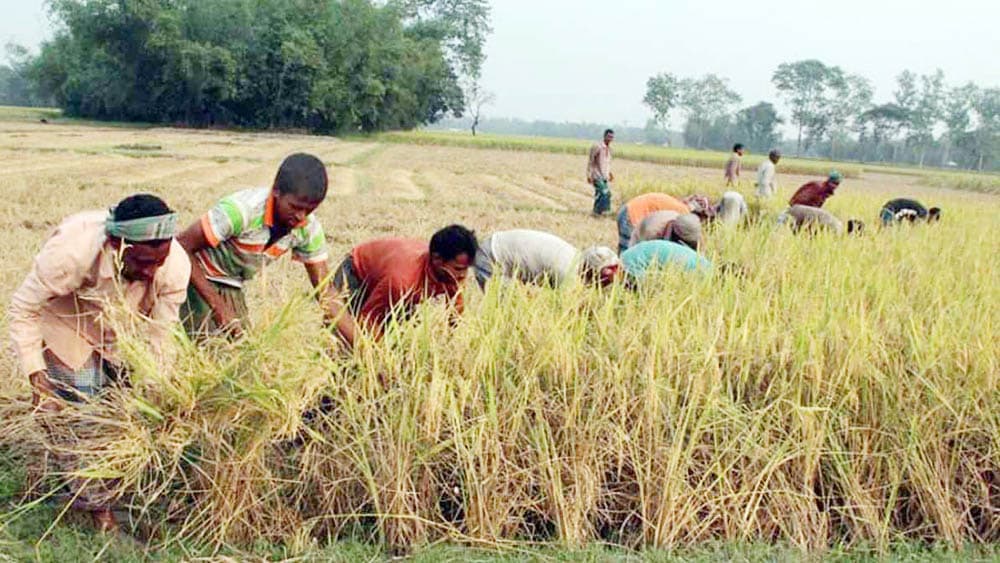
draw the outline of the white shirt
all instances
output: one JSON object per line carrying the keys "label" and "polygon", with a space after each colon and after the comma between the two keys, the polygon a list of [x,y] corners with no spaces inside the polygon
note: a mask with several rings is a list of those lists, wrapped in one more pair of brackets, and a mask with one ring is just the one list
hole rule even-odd
{"label": "white shirt", "polygon": [[579,252],[573,245],[553,234],[536,230],[516,229],[494,233],[484,243],[485,249],[492,259],[498,273],[506,277],[515,278],[527,283],[540,283],[547,277],[557,286],[576,279],[576,274]]}
{"label": "white shirt", "polygon": [[736,224],[748,211],[748,207],[744,198],[740,193],[732,191],[728,191],[723,194],[719,205],[717,209],[716,219],[721,223],[726,224]]}
{"label": "white shirt", "polygon": [[776,186],[775,179],[776,173],[774,164],[770,159],[766,159],[759,167],[757,171],[757,194],[761,197],[770,197],[776,194]]}

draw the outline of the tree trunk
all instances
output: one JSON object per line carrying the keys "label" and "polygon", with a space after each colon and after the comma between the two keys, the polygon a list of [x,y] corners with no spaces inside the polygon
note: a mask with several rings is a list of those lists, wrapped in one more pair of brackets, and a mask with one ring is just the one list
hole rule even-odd
{"label": "tree trunk", "polygon": [[926,146],[921,146],[918,166],[919,168],[923,168],[927,149]]}
{"label": "tree trunk", "polygon": [[984,162],[984,158],[985,154],[981,153],[979,156],[977,168],[979,172],[983,171]]}
{"label": "tree trunk", "polygon": [[801,154],[802,131],[802,126],[801,121],[798,125],[798,134],[797,141],[796,156],[800,156]]}

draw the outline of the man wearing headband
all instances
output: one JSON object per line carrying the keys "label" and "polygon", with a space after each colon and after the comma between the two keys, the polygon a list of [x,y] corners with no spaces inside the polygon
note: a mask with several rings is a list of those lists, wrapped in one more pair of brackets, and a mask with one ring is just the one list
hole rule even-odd
{"label": "man wearing headband", "polygon": [[507,279],[517,279],[525,283],[558,287],[574,284],[579,280],[604,286],[610,285],[617,275],[619,262],[617,255],[608,247],[590,247],[581,252],[574,246],[556,235],[542,231],[523,229],[494,232],[479,245],[474,263],[475,277],[482,289],[495,273]]}
{"label": "man wearing headband", "polygon": [[188,296],[181,315],[189,334],[200,336],[225,331],[239,334],[249,315],[242,286],[267,265],[290,252],[295,260],[302,263],[313,287],[323,289],[319,293],[327,323],[335,323],[347,344],[353,344],[355,324],[326,283],[329,276],[328,255],[324,231],[314,212],[327,196],[328,180],[326,166],[316,157],[302,152],[288,156],[281,164],[271,187],[244,190],[223,198],[203,216],[179,235],[179,241],[190,254],[194,264]]}
{"label": "man wearing headband", "polygon": [[[141,320],[154,348],[158,350],[171,325],[179,321],[179,308],[184,300],[191,268],[188,256],[174,239],[177,217],[160,198],[141,194],[128,197],[110,211],[83,212],[66,218],[54,231],[35,258],[30,273],[11,298],[9,330],[22,372],[31,382],[34,401],[42,411],[57,412],[66,407],[66,401],[81,401],[98,393],[118,378],[123,369],[116,355],[116,336],[107,319],[113,316],[111,308],[119,303]],[[77,507],[92,512],[99,529],[113,529],[116,525],[108,497],[97,479],[86,483],[70,483]],[[71,459],[64,459],[67,473],[76,470]]]}
{"label": "man wearing headband", "polygon": [[821,208],[827,199],[834,195],[835,191],[841,183],[842,177],[840,173],[836,171],[831,171],[827,180],[823,182],[815,181],[805,184],[799,188],[789,201],[789,206],[802,205],[817,208]]}

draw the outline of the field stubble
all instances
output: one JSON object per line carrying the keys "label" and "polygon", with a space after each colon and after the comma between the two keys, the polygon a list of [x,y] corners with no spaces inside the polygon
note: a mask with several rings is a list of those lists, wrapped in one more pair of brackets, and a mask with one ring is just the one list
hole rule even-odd
{"label": "field stubble", "polygon": [[[331,355],[332,338],[316,338],[319,314],[309,302],[302,273],[284,263],[250,285],[255,329],[241,342],[198,349],[180,339],[174,367],[165,371],[138,342],[126,336],[123,349],[134,366],[134,391],[76,411],[92,428],[78,446],[92,477],[113,477],[153,544],[182,539],[210,545],[246,545],[263,536],[300,553],[329,538],[364,537],[398,547],[447,539],[492,547],[542,542],[579,545],[598,540],[633,547],[698,545],[712,540],[783,542],[817,553],[837,545],[887,547],[899,541],[940,542],[956,546],[1000,541],[1000,368],[997,201],[990,196],[918,187],[899,175],[848,180],[827,206],[841,217],[861,217],[872,227],[880,204],[891,195],[915,195],[946,209],[941,225],[870,232],[859,238],[795,237],[764,222],[747,229],[710,231],[706,253],[716,261],[743,264],[746,277],[664,275],[637,294],[493,286],[484,296],[469,287],[469,311],[453,331],[440,308],[431,305],[378,345],[365,341],[352,359]],[[0,221],[16,238],[0,268],[0,294],[6,302],[50,227],[68,212],[104,206],[139,188],[163,195],[189,221],[227,191],[268,182],[282,156],[304,146],[352,166],[335,168],[333,194],[320,210],[335,260],[363,239],[391,234],[425,236],[448,221],[464,222],[485,235],[498,228],[527,227],[551,230],[579,245],[614,242],[614,221],[590,218],[580,157],[407,145],[369,147],[308,137],[226,135],[155,130],[94,132],[84,128],[21,126],[28,139],[21,154],[51,158],[48,170],[35,158],[30,175],[0,175],[9,203]],[[722,191],[717,172],[621,161],[616,193]],[[45,440],[28,414],[24,384],[9,357],[0,429],[5,448],[31,462]],[[157,145],[161,158],[92,154],[93,168],[51,131],[85,133],[94,146]],[[783,196],[804,178],[782,176]],[[183,175],[184,163],[213,165]]]}

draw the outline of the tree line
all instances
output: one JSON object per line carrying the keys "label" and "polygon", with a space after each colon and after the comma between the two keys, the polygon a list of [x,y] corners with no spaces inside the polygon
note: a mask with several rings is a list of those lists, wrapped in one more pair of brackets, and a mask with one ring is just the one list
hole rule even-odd
{"label": "tree line", "polygon": [[[947,84],[942,70],[923,76],[907,70],[897,76],[897,87],[890,102],[879,104],[874,103],[874,89],[867,78],[813,59],[780,64],[770,79],[790,111],[786,121],[795,128],[794,154],[837,159],[960,167],[979,170],[1000,169],[1000,88]],[[680,78],[670,73],[660,73],[648,79],[643,101],[653,112],[655,121],[664,129],[675,111],[683,112],[685,118],[684,139],[688,146],[726,150],[738,141],[756,152],[764,152],[782,143],[778,127],[786,122],[772,103],[764,101],[737,110],[743,98],[729,86],[727,79],[711,74],[698,78]]]}
{"label": "tree line", "polygon": [[44,43],[36,57],[15,46],[8,48],[8,63],[0,68],[0,102],[30,105],[55,104],[69,116],[101,119],[175,123],[197,126],[228,126],[302,128],[322,132],[364,132],[412,127],[464,112],[469,89],[477,87],[484,56],[483,46],[490,29],[489,0],[50,0],[49,8],[58,29],[53,39]]}

